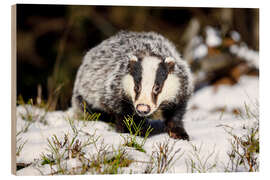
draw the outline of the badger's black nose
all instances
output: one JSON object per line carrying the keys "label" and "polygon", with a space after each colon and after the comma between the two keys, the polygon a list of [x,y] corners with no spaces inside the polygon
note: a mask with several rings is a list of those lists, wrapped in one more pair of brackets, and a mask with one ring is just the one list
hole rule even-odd
{"label": "badger's black nose", "polygon": [[141,115],[147,115],[150,111],[151,110],[149,105],[145,104],[138,104],[136,107],[137,112]]}

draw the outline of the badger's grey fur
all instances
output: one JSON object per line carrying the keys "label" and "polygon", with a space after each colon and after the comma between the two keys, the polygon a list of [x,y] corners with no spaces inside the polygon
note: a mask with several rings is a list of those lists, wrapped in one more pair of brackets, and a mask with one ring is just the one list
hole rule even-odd
{"label": "badger's grey fur", "polygon": [[[78,112],[82,111],[82,102],[86,102],[88,111],[100,111],[104,114],[110,115],[104,118],[114,117],[119,130],[124,131],[122,121],[126,115],[131,115],[136,111],[134,118],[138,120],[150,117],[157,111],[161,111],[165,124],[165,128],[169,133],[171,137],[185,139],[189,138],[183,126],[182,119],[185,113],[187,102],[192,93],[193,89],[190,71],[185,61],[182,60],[174,45],[168,40],[159,34],[152,32],[144,32],[140,33],[121,31],[87,52],[79,69],[77,74],[73,91],[72,102],[73,108]],[[146,94],[146,88],[137,86],[138,83],[142,83],[143,79],[142,69],[149,65],[144,64],[152,64],[157,68],[152,71],[159,71],[154,73],[144,70],[144,73],[152,73],[158,74],[154,77],[157,79],[161,78],[161,83],[157,90],[153,86],[153,92],[148,93],[149,97],[143,97],[139,98],[134,96],[139,96],[140,92]],[[147,98],[152,100],[151,105],[137,104],[135,102],[138,98],[142,101]],[[154,90],[156,94],[161,93],[163,97],[153,96]],[[170,97],[166,97],[168,93],[171,93]],[[175,81],[173,82],[163,83],[166,81]],[[163,99],[160,103],[158,98]],[[137,113],[140,109],[141,114]],[[159,81],[155,80],[155,83]]]}

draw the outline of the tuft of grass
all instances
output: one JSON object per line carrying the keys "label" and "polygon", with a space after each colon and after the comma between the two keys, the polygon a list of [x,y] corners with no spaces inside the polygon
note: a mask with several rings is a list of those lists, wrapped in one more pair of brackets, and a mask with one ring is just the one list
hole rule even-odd
{"label": "tuft of grass", "polygon": [[140,142],[138,141],[137,136],[141,136],[141,131],[142,131],[145,120],[142,120],[138,123],[140,124],[136,124],[133,118],[133,116],[126,116],[128,117],[124,117],[124,121],[123,121],[125,125],[128,129],[129,131],[129,135],[126,137],[122,136],[124,140],[125,141],[124,146],[132,147],[139,151],[143,152],[147,152],[143,149],[144,144],[145,144],[147,139],[149,135],[153,129],[151,126],[148,127],[142,141]]}
{"label": "tuft of grass", "polygon": [[226,172],[232,172],[243,171],[243,168],[245,171],[254,172],[259,171],[259,155],[258,157],[259,151],[259,139],[257,135],[258,133],[258,129],[256,128],[252,128],[250,134],[247,134],[241,137],[231,134],[233,139],[231,141],[232,150],[231,151],[227,153],[230,159],[226,168],[225,169]]}
{"label": "tuft of grass", "polygon": [[72,130],[75,135],[78,135],[79,132],[75,124],[75,119],[68,117],[67,118],[67,119]]}
{"label": "tuft of grass", "polygon": [[181,150],[181,148],[179,148],[175,150],[175,143],[178,141],[174,141],[172,145],[170,145],[169,139],[166,139],[164,142],[158,143],[153,147],[155,148],[151,155],[151,160],[150,165],[148,165],[145,171],[145,173],[165,173],[169,171],[176,161],[180,159],[183,155],[185,153],[182,153],[176,157],[176,156]]}
{"label": "tuft of grass", "polygon": [[76,119],[77,119],[83,122],[83,125],[86,126],[87,124],[87,122],[92,121],[99,121],[100,116],[101,118],[101,113],[93,112],[89,111],[91,112],[87,111],[86,104],[86,102],[83,102],[82,107],[83,105],[83,112],[77,113],[77,115]]}
{"label": "tuft of grass", "polygon": [[213,158],[213,157],[215,153],[215,148],[213,148],[213,150],[207,154],[203,155],[202,153],[202,149],[203,145],[197,146],[191,143],[190,144],[192,148],[192,151],[189,152],[188,159],[185,160],[187,171],[187,172],[196,173],[204,173],[211,172],[217,165],[217,159],[216,157],[214,162],[210,162],[210,159]]}
{"label": "tuft of grass", "polygon": [[257,104],[254,110],[252,110],[245,102],[245,112],[239,115],[241,119],[251,121],[249,122],[254,122],[252,126],[248,126],[244,125],[242,127],[243,132],[244,130],[244,134],[240,136],[235,134],[234,132],[234,128],[227,126],[221,125],[224,129],[231,137],[230,141],[231,147],[231,151],[227,152],[229,159],[229,160],[225,166],[225,172],[240,172],[242,171],[255,172],[259,171],[259,148],[260,150],[259,143],[259,115],[258,106]]}
{"label": "tuft of grass", "polygon": [[23,141],[22,142],[22,138],[18,138],[18,133],[16,136],[16,156],[20,156],[20,154],[24,146],[27,142],[27,140]]}
{"label": "tuft of grass", "polygon": [[[48,148],[47,150],[51,153],[47,154],[42,154],[41,157],[41,165],[50,165],[51,171],[51,175],[58,174],[81,174],[84,172],[85,162],[86,156],[85,158],[85,153],[84,148],[96,142],[98,139],[93,135],[84,142],[83,142],[77,138],[78,134],[73,135],[73,136],[70,141],[69,134],[65,134],[63,139],[61,140],[55,135],[54,135],[50,138],[47,139],[48,144]],[[76,159],[80,161],[82,166],[76,167],[76,172],[75,169],[69,169],[65,163],[67,160],[71,160],[72,159]]]}
{"label": "tuft of grass", "polygon": [[56,164],[55,160],[53,156],[54,155],[48,155],[50,154],[45,155],[44,152],[41,156],[42,161],[41,164],[42,165],[50,164],[49,165],[51,166]]}
{"label": "tuft of grass", "polygon": [[92,155],[90,159],[89,170],[91,172],[94,174],[118,174],[122,173],[121,168],[124,167],[128,167],[133,161],[133,160],[128,158],[126,151],[122,148],[124,147],[119,146],[117,150],[112,147],[112,151],[109,150],[109,146],[102,144],[95,150],[97,150],[97,154],[96,155]]}
{"label": "tuft of grass", "polygon": [[247,129],[247,133],[241,136],[239,136],[235,135],[232,131],[234,129],[228,130],[225,131],[232,137],[230,144],[231,143],[232,150],[228,152],[227,153],[229,157],[229,161],[225,167],[225,172],[237,172],[242,171],[255,172],[259,171],[259,126],[257,123],[255,126],[248,129],[243,125],[243,129]]}
{"label": "tuft of grass", "polygon": [[85,122],[88,121],[98,121],[100,116],[101,116],[101,113],[91,112],[90,114],[86,109],[86,103],[84,102],[83,101],[84,109],[82,120]]}
{"label": "tuft of grass", "polygon": [[[23,131],[23,132],[27,132],[27,131],[31,124],[35,122],[39,122],[45,125],[49,125],[48,124],[45,118],[47,114],[48,110],[45,106],[45,104],[43,107],[43,103],[40,102],[40,104],[34,104],[33,99],[29,99],[26,103],[23,99],[21,95],[20,97],[19,95],[17,103],[18,104],[23,107],[26,113],[22,113],[19,115],[23,118],[22,119],[26,121],[27,123]],[[45,112],[44,113],[40,113],[37,109],[34,108],[40,108],[44,109]]]}

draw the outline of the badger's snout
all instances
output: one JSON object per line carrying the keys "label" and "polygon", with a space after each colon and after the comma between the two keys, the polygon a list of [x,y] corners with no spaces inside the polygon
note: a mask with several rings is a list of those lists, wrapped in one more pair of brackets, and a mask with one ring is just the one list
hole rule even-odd
{"label": "badger's snout", "polygon": [[148,115],[151,110],[150,106],[146,104],[138,104],[136,107],[136,109],[139,115],[144,116]]}

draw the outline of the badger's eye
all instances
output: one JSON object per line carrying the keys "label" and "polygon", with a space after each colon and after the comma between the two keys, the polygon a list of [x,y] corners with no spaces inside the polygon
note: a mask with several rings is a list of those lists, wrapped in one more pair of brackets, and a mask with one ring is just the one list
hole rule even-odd
{"label": "badger's eye", "polygon": [[159,92],[160,94],[161,88],[159,85],[155,84],[153,88],[153,92],[156,96]]}
{"label": "badger's eye", "polygon": [[137,93],[139,93],[141,89],[140,85],[135,85],[134,87],[134,91]]}

